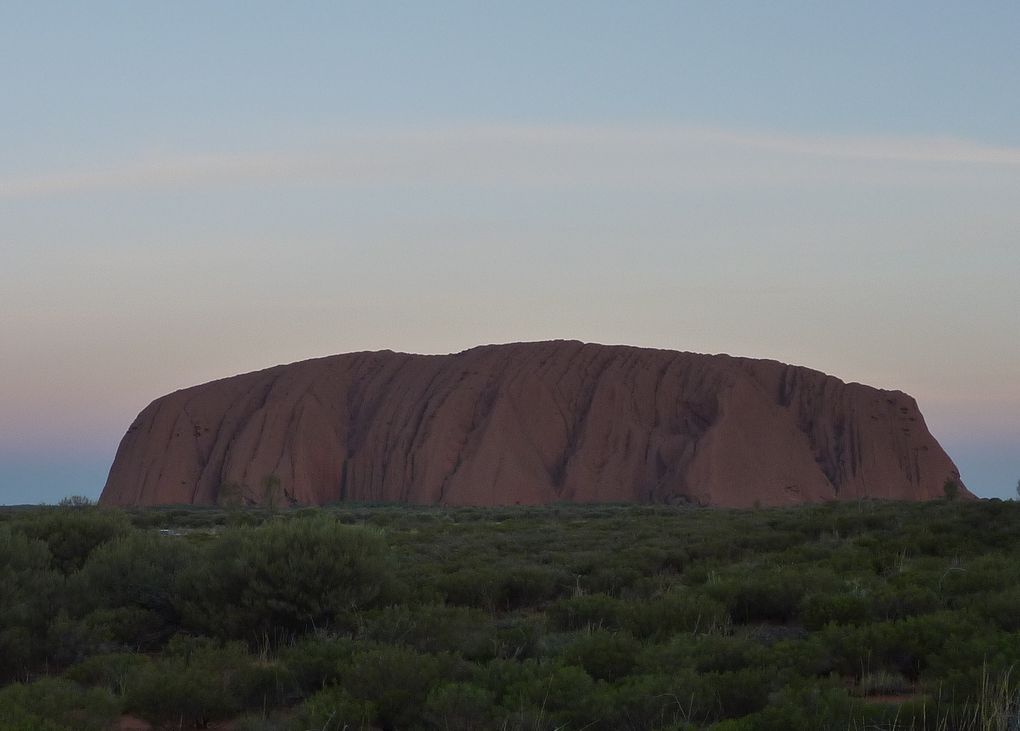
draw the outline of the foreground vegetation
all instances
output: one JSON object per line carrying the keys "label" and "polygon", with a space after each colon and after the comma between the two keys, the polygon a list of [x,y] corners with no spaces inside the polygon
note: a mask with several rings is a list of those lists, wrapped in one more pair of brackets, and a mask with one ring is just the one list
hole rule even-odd
{"label": "foreground vegetation", "polygon": [[355,505],[273,512],[205,509],[166,509],[124,512],[83,506],[0,512],[0,727],[14,731],[111,729],[124,713],[164,728],[208,728],[230,718],[235,729],[688,729],[743,730],[970,729],[1006,731],[1020,724],[1020,502],[946,502],[923,504],[859,503],[748,511],[728,511],[656,506],[557,506],[545,508],[453,509]]}

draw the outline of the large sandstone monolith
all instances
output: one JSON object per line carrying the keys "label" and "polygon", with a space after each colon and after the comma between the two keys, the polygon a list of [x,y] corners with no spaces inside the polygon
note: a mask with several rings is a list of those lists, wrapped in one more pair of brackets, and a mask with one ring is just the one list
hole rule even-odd
{"label": "large sandstone monolith", "polygon": [[849,383],[810,369],[765,360],[558,341],[477,347],[454,355],[424,356],[385,351],[353,353],[283,365],[188,388],[157,399],[136,418],[122,440],[100,502],[113,505],[216,504],[227,491],[256,503],[266,498],[265,484],[279,484],[281,498],[299,504],[321,504],[344,500],[483,505],[613,501],[684,502],[718,506],[774,505],[862,497],[913,500],[941,498],[946,480],[959,480],[959,471],[928,430],[914,400],[906,394]]}

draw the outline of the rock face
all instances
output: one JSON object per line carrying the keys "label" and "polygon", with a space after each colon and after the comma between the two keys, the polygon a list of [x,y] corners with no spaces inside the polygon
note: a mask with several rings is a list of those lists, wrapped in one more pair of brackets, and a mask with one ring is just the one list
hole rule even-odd
{"label": "rock face", "polygon": [[215,504],[228,492],[254,503],[266,499],[266,484],[277,485],[280,502],[320,504],[344,500],[483,505],[613,501],[684,502],[718,506],[774,505],[861,497],[920,500],[942,497],[946,479],[960,480],[958,470],[928,430],[914,400],[904,393],[845,383],[815,370],[762,360],[560,341],[478,347],[455,355],[425,356],[386,351],[353,353],[278,366],[185,389],[156,400],[137,417],[122,440],[100,501],[110,505]]}

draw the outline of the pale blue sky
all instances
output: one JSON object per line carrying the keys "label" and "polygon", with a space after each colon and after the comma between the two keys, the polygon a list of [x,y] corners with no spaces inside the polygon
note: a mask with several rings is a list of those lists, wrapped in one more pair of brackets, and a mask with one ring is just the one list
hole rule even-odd
{"label": "pale blue sky", "polygon": [[178,387],[305,357],[369,348],[448,353],[480,343],[559,337],[775,358],[915,395],[931,427],[979,495],[1010,497],[1020,476],[1020,286],[1020,3],[655,3],[0,3],[0,503],[52,501],[68,493],[98,494],[122,431],[150,400]]}

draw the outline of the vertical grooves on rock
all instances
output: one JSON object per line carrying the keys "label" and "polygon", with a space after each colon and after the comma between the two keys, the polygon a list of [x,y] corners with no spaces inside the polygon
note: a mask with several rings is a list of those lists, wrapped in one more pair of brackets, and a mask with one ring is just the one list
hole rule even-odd
{"label": "vertical grooves on rock", "polygon": [[[600,360],[597,372],[593,378],[590,372],[591,363],[586,363],[581,382],[581,390],[578,396],[577,404],[574,409],[575,416],[568,432],[568,440],[559,463],[553,473],[553,486],[559,496],[566,482],[567,473],[570,463],[578,453],[588,429],[588,418],[602,378],[612,361],[607,357]],[[572,366],[583,349],[571,359]]]}
{"label": "vertical grooves on rock", "polygon": [[289,495],[322,503],[342,499],[503,503],[582,499],[644,500],[703,499],[726,505],[765,504],[865,496],[921,499],[941,496],[942,481],[960,474],[928,432],[910,397],[843,382],[815,371],[774,362],[566,342],[481,347],[452,356],[414,356],[387,352],[350,354],[278,367],[177,392],[154,402],[131,424],[112,467],[102,501],[124,504],[187,500],[215,501],[219,485],[234,481],[251,489],[266,473],[277,472]]}

